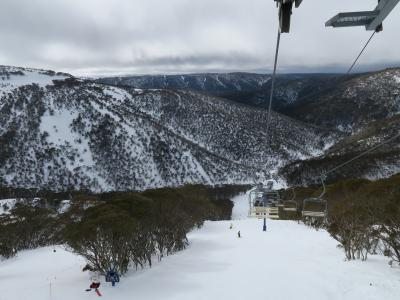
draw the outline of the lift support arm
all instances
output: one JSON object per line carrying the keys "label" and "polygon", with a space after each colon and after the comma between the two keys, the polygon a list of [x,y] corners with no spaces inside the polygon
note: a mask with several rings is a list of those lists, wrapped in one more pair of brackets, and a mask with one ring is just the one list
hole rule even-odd
{"label": "lift support arm", "polygon": [[340,13],[325,23],[326,26],[339,27],[365,26],[367,30],[371,30],[371,31],[379,29],[384,21],[394,8],[400,1],[400,0],[380,0],[377,7],[373,11],[351,12],[344,13]]}

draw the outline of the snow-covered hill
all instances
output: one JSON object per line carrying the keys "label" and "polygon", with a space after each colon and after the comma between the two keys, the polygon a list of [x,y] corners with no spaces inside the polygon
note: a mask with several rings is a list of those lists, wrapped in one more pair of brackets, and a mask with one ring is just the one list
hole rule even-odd
{"label": "snow-covered hill", "polygon": [[[394,117],[388,118],[375,122],[371,122],[369,125],[332,146],[323,156],[295,162],[289,164],[280,170],[281,176],[287,179],[289,184],[300,185],[306,185],[312,183],[319,184],[319,175],[359,155],[364,152],[373,148],[378,147],[377,149],[361,157],[349,165],[338,170],[328,176],[327,180],[332,181],[345,178],[363,178],[371,180],[375,180],[383,178],[387,178],[400,172],[400,137],[393,139],[400,133],[400,115],[395,115]],[[379,147],[378,146],[389,140],[389,142]]]}
{"label": "snow-covered hill", "polygon": [[303,98],[295,103],[285,111],[286,115],[308,122],[339,130],[346,133],[351,134],[361,130],[371,122],[382,120],[400,114],[400,68],[393,68],[376,72],[363,74],[359,74],[348,77],[341,77],[335,83],[334,88],[322,91]]}
{"label": "snow-covered hill", "polygon": [[158,75],[113,77],[96,79],[98,82],[103,83],[121,86],[128,86],[143,89],[173,89],[199,91],[218,95],[241,91],[247,91],[258,90],[266,86],[270,79],[270,75],[246,73],[206,73],[204,74],[193,74],[171,75]]}
{"label": "snow-covered hill", "polygon": [[[210,95],[223,97],[240,103],[257,107],[266,108],[271,86],[270,74],[240,73],[204,73],[202,74],[162,75],[132,76],[100,78],[95,82],[121,86],[126,86],[143,89],[166,89],[196,91]],[[340,76],[333,74],[281,74],[277,76],[275,95],[273,102],[273,106],[275,110],[279,111],[296,102],[298,98],[307,93],[321,90],[334,85],[336,80]]]}
{"label": "snow-covered hill", "polygon": [[64,213],[70,208],[71,200],[62,200],[51,203],[43,199],[37,198],[30,199],[26,198],[11,198],[9,199],[0,199],[0,216],[5,214],[9,214],[11,210],[15,208],[18,205],[26,205],[30,206],[43,208],[52,209],[59,214]]}
{"label": "snow-covered hill", "polygon": [[[398,117],[400,113],[400,68],[393,68],[375,72],[349,75],[331,74],[286,74],[278,76],[274,98],[273,108],[280,113],[309,124],[321,126],[327,130],[332,142],[325,153],[318,152],[321,157],[303,158],[295,162],[290,161],[280,170],[280,174],[290,183],[307,185],[319,181],[320,174],[357,155],[362,151],[374,146],[399,130]],[[233,73],[229,74],[207,74],[156,76],[130,76],[98,79],[99,82],[143,88],[147,87],[158,88],[163,87],[188,90],[196,90],[209,95],[217,95],[241,103],[258,107],[265,107],[270,91],[269,75],[242,73]],[[360,160],[342,172],[338,172],[330,179],[357,178],[375,179],[388,177],[400,171],[400,141],[396,141]],[[286,141],[291,137],[285,136]]]}
{"label": "snow-covered hill", "polygon": [[[120,86],[112,86],[92,81],[76,79],[71,75],[49,71],[1,66],[0,71],[0,186],[47,188],[52,190],[87,189],[98,191],[113,190],[137,190],[194,183],[209,184],[255,183],[277,172],[292,183],[310,184],[323,172],[347,157],[351,157],[388,136],[385,132],[398,132],[398,123],[392,122],[400,113],[399,101],[400,97],[399,69],[391,69],[380,72],[355,75],[338,80],[330,75],[283,75],[277,88],[276,96],[288,105],[282,110],[294,118],[273,112],[270,132],[266,132],[266,111],[221,98],[214,95],[233,93],[244,101],[246,92],[255,93],[264,99],[269,80],[267,75],[237,73],[229,74],[202,74],[182,76],[120,78],[103,80]],[[399,169],[398,141],[392,150],[376,153],[375,158],[359,163],[366,167],[352,168],[345,177],[379,178],[394,175]],[[123,85],[181,88],[186,90],[138,89]],[[317,94],[307,99],[303,95],[316,90]],[[369,136],[358,141],[359,134]],[[326,157],[334,159],[326,165]],[[380,128],[370,131],[380,123]]]}
{"label": "snow-covered hill", "polygon": [[328,135],[322,130],[274,113],[269,135],[265,132],[267,116],[265,111],[237,104],[218,98],[188,91],[146,90],[109,86],[77,79],[71,76],[36,70],[7,67],[1,67],[3,75],[0,97],[0,184],[18,187],[34,187],[55,190],[75,189],[108,190],[135,190],[192,183],[214,184],[235,183],[251,183],[265,178],[267,173],[275,171],[288,162],[321,154],[326,143],[330,142]]}
{"label": "snow-covered hill", "polygon": [[36,69],[7,66],[0,66],[0,95],[4,95],[13,90],[14,89],[27,85],[36,84],[42,87],[51,84],[53,80],[62,80],[73,77],[71,75],[63,73],[57,73],[52,71]]}
{"label": "snow-covered hill", "polygon": [[[400,268],[389,268],[386,257],[372,256],[365,262],[356,261],[344,262],[342,250],[336,247],[336,242],[324,231],[317,231],[290,221],[268,221],[268,233],[261,232],[262,221],[246,219],[247,201],[246,195],[235,198],[235,203],[233,229],[229,229],[229,221],[207,222],[202,229],[193,231],[189,237],[191,245],[187,250],[166,258],[149,269],[128,273],[114,288],[102,279],[100,289],[104,299],[122,300],[133,299],[150,300],[164,299],[178,300],[225,299],[234,300],[251,299],[346,300],[362,299],[369,300],[397,300],[400,296],[399,284],[400,276]],[[85,263],[83,259],[58,247],[56,252],[50,247],[22,252],[17,257],[0,263],[0,299],[13,300],[29,299],[34,300],[52,299],[56,300],[79,300],[96,298],[94,291],[85,292],[90,283],[90,275],[81,271]],[[237,230],[241,230],[242,238],[237,238]]]}

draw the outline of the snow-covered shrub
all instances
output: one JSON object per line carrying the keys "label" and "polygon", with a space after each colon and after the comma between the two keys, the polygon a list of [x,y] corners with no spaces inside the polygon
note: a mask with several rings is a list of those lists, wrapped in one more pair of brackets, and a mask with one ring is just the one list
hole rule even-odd
{"label": "snow-covered shrub", "polygon": [[19,250],[32,249],[57,243],[60,241],[60,227],[53,211],[46,209],[22,204],[18,204],[9,212],[11,214],[3,215],[0,220],[0,255],[6,258],[14,256]]}
{"label": "snow-covered shrub", "polygon": [[131,266],[137,268],[152,264],[151,258],[156,255],[160,261],[163,256],[172,254],[186,248],[188,244],[186,234],[194,228],[202,226],[204,221],[210,219],[216,220],[230,218],[233,205],[223,200],[216,200],[222,195],[240,189],[230,188],[222,188],[218,190],[219,197],[213,194],[213,189],[200,186],[188,186],[179,188],[166,188],[155,190],[149,190],[142,193],[110,193],[97,196],[102,203],[88,208],[82,212],[82,216],[77,218],[79,211],[67,226],[65,232],[65,239],[71,250],[86,258],[91,267],[97,271],[104,274],[110,269],[115,269],[121,274],[126,273]]}

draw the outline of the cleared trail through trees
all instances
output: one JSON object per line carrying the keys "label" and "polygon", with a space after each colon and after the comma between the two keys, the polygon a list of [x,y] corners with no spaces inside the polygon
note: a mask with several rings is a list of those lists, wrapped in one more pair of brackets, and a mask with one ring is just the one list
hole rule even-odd
{"label": "cleared trail through trees", "polygon": [[[206,222],[203,228],[194,231],[189,235],[190,247],[186,250],[165,258],[161,263],[154,264],[152,268],[128,273],[115,288],[105,282],[103,277],[101,284],[102,299],[124,300],[131,299],[151,300],[164,299],[184,300],[191,299],[220,299],[239,300],[257,298],[268,299],[374,299],[400,299],[400,269],[389,268],[387,258],[380,256],[371,256],[367,262],[353,261],[344,263],[342,250],[336,248],[337,243],[323,230],[317,231],[290,221],[268,221],[268,232],[261,231],[261,220],[247,219],[248,200],[246,196],[235,197],[233,229],[229,229],[231,221]],[[53,253],[52,248],[48,247],[30,251],[21,252],[17,257],[0,263],[0,300],[18,300],[22,299],[39,300],[94,299],[96,295],[84,291],[90,283],[90,275],[81,271],[84,264],[83,259],[60,249]],[[49,285],[46,280],[50,276],[57,276],[52,283],[52,299],[49,294]],[[241,230],[242,238],[238,240],[236,233]]]}

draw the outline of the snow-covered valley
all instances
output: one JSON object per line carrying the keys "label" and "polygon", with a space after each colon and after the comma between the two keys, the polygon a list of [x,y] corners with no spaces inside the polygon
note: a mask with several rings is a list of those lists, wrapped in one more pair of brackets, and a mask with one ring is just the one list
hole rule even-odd
{"label": "snow-covered valley", "polygon": [[264,110],[242,106],[223,99],[188,91],[156,90],[139,90],[132,88],[108,86],[49,71],[0,66],[0,167],[0,185],[23,188],[44,188],[55,191],[70,189],[100,191],[123,190],[139,190],[187,184],[245,184],[264,179],[267,172],[274,172],[288,162],[312,157],[322,153],[326,143],[331,142],[325,131],[276,113],[272,114],[270,149],[265,149],[268,137],[265,131],[267,115]]}
{"label": "snow-covered valley", "polygon": [[[154,86],[128,85],[112,86],[92,80],[75,78],[71,75],[50,71],[4,66],[0,66],[0,185],[15,188],[36,188],[57,191],[89,189],[93,191],[140,190],[187,184],[251,184],[264,180],[273,174],[290,184],[311,184],[326,169],[330,169],[345,156],[355,156],[364,149],[397,133],[399,124],[399,86],[397,80],[400,70],[396,69],[361,75],[344,86],[338,83],[328,105],[321,105],[319,98],[307,103],[284,97],[293,109],[285,113],[273,112],[270,130],[266,132],[266,110],[214,96],[212,87],[203,90],[187,88],[182,90],[166,89],[147,89]],[[380,150],[379,158],[366,156],[360,167],[339,175],[345,178],[387,178],[399,171],[399,145],[397,140]],[[241,84],[234,89],[258,89],[269,81],[254,74],[227,74],[224,80],[235,85],[237,79]],[[280,88],[290,94],[292,84],[303,86],[301,78],[294,75]],[[342,112],[357,112],[357,127],[351,127],[347,116],[342,116]],[[316,119],[331,120],[335,124],[317,124]],[[354,134],[340,132],[339,127],[349,127]],[[313,84],[322,89],[326,86],[316,79]],[[373,105],[363,100],[367,96],[373,100]],[[347,107],[347,100],[351,100],[354,110]],[[311,107],[304,112],[303,105]],[[222,80],[223,76],[210,76]],[[316,75],[306,80],[311,82]]]}
{"label": "snow-covered valley", "polygon": [[[268,221],[268,230],[265,234],[261,229],[262,220],[247,219],[247,196],[234,197],[233,229],[229,229],[231,221],[206,222],[203,228],[194,231],[189,235],[190,247],[186,250],[165,258],[161,263],[157,263],[151,268],[129,273],[114,288],[102,279],[100,289],[104,299],[122,300],[131,299],[194,299],[284,299],[378,299],[392,300],[400,298],[400,269],[388,267],[388,258],[378,255],[372,256],[365,262],[356,261],[346,262],[342,251],[336,247],[337,243],[323,230],[317,231],[291,221]],[[35,300],[92,299],[97,296],[93,291],[85,292],[90,283],[90,275],[81,271],[85,263],[82,258],[64,250],[61,246],[56,246],[57,251],[53,253],[53,247],[21,252],[16,258],[0,262],[0,300],[17,300],[26,299]],[[242,238],[238,238],[237,233],[240,229]]]}

